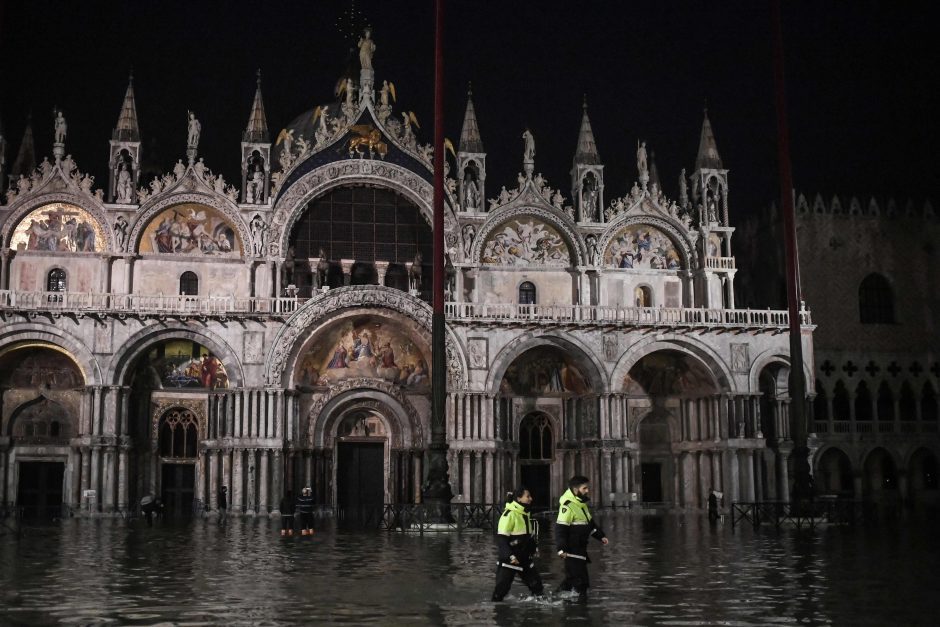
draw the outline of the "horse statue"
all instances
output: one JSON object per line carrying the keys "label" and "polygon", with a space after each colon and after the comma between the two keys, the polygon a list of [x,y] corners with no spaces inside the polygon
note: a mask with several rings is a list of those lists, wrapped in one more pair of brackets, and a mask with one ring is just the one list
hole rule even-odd
{"label": "horse statue", "polygon": [[415,256],[413,263],[409,271],[409,289],[416,291],[420,291],[422,283],[422,271],[423,255],[419,250]]}

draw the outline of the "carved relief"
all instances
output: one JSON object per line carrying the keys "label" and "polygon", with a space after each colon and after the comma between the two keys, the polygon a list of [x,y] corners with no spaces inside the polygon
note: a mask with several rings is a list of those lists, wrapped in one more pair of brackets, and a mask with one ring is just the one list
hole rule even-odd
{"label": "carved relief", "polygon": [[745,374],[749,373],[750,363],[748,352],[748,344],[744,343],[731,343],[731,368],[733,372]]}
{"label": "carved relief", "polygon": [[263,332],[246,332],[244,336],[244,351],[243,349],[245,363],[263,363],[263,344],[264,336]]}
{"label": "carved relief", "polygon": [[488,338],[469,338],[467,342],[467,346],[469,367],[472,369],[487,369],[488,365]]}

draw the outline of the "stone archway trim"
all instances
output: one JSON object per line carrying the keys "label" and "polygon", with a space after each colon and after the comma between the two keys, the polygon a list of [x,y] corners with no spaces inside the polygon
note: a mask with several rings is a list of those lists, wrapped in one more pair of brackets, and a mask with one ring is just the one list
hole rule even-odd
{"label": "stone archway trim", "polygon": [[84,377],[86,386],[101,385],[104,381],[100,367],[94,355],[84,343],[76,337],[60,328],[36,323],[13,323],[0,327],[0,348],[23,343],[27,344],[35,343],[38,347],[45,344],[47,348],[59,351],[68,356],[78,367]]}
{"label": "stone archway trim", "polygon": [[94,198],[67,192],[52,192],[34,196],[30,195],[23,198],[22,203],[14,202],[3,226],[1,238],[3,248],[9,248],[14,230],[29,213],[46,205],[57,203],[71,204],[80,208],[89,213],[99,224],[106,240],[103,252],[114,251],[114,239],[111,226],[108,220],[103,206]]}

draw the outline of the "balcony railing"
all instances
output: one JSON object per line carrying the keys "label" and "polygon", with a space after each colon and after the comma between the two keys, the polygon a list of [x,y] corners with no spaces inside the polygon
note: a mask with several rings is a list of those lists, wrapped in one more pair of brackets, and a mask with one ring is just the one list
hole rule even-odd
{"label": "balcony railing", "polygon": [[938,423],[934,421],[858,421],[854,422],[841,420],[843,421],[813,421],[813,432],[818,435],[839,434],[875,434],[915,434],[938,433]]}
{"label": "balcony railing", "polygon": [[713,269],[735,269],[735,257],[706,257],[706,267]]}
{"label": "balcony railing", "polygon": [[87,293],[67,292],[29,292],[0,290],[0,309],[94,313],[108,313],[112,312],[204,315],[249,314],[288,315],[296,310],[299,302],[297,298],[276,298],[252,297],[131,294]]}
{"label": "balcony railing", "polygon": [[[725,327],[786,329],[789,325],[789,313],[783,310],[722,309],[575,305],[532,305],[509,303],[461,303],[451,302],[444,305],[447,318],[454,320],[477,320],[498,323],[606,323],[636,326],[687,327]],[[810,311],[802,311],[802,325],[812,325]]]}

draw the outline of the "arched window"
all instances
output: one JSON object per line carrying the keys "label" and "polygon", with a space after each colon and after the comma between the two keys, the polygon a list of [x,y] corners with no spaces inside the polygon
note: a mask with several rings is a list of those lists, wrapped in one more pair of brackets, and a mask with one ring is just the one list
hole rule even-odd
{"label": "arched window", "polygon": [[634,291],[635,303],[635,307],[653,307],[652,296],[652,290],[647,286],[637,286]]}
{"label": "arched window", "polygon": [[67,275],[65,269],[55,268],[48,272],[46,288],[48,292],[65,292],[67,288]]}
{"label": "arched window", "polygon": [[850,403],[849,394],[843,382],[841,380],[836,383],[834,390],[832,407],[833,411],[833,419],[839,421],[847,421],[851,419],[850,410]]}
{"label": "arched window", "polygon": [[536,288],[534,284],[528,281],[522,282],[519,287],[519,298],[518,300],[519,304],[525,304],[527,305],[536,304]]}
{"label": "arched window", "polygon": [[520,425],[519,439],[520,443],[519,460],[551,460],[553,456],[553,441],[551,425],[547,417],[543,414],[532,414],[525,417]]}
{"label": "arched window", "polygon": [[859,286],[859,300],[860,322],[865,323],[894,323],[894,313],[893,292],[887,279],[881,275],[874,273],[867,276]]}
{"label": "arched window", "polygon": [[180,277],[180,284],[179,291],[180,295],[198,295],[199,291],[199,281],[197,275],[191,271],[185,271]]}
{"label": "arched window", "polygon": [[855,419],[861,421],[868,421],[872,420],[872,407],[871,396],[869,392],[867,384],[862,380],[856,388],[855,403]]}
{"label": "arched window", "polygon": [[173,408],[168,411],[160,418],[159,433],[159,448],[161,456],[167,458],[196,458],[198,432],[197,428],[198,422],[197,418],[192,411],[181,408]]}
{"label": "arched window", "polygon": [[921,400],[921,419],[927,421],[938,421],[938,409],[936,395],[930,382],[925,382],[923,389]]}
{"label": "arched window", "polygon": [[894,421],[895,417],[894,403],[893,394],[887,382],[882,382],[879,388],[877,402],[877,417],[879,421]]}

